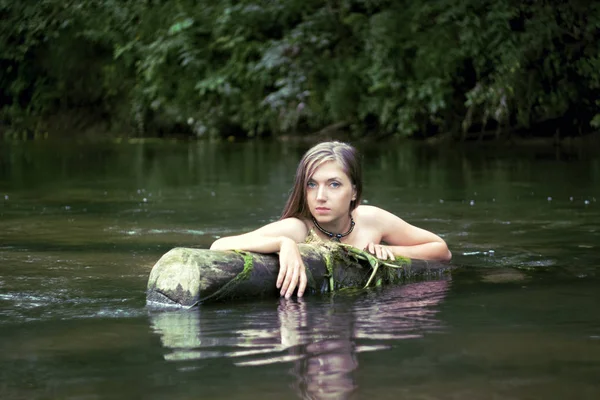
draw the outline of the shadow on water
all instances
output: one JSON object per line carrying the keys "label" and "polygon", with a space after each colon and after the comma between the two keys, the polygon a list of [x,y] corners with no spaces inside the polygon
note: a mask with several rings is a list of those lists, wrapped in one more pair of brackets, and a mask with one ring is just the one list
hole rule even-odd
{"label": "shadow on water", "polygon": [[321,296],[316,298],[282,299],[274,303],[261,303],[234,309],[221,306],[211,306],[193,310],[170,312],[151,312],[150,319],[153,331],[159,335],[162,344],[168,352],[164,356],[166,360],[180,364],[180,369],[187,371],[197,368],[208,359],[228,357],[235,366],[244,368],[281,365],[288,370],[296,392],[300,398],[348,398],[359,388],[355,373],[359,366],[358,353],[388,350],[394,341],[421,338],[425,335],[443,331],[443,324],[436,317],[439,305],[448,290],[449,280],[416,283],[393,288],[365,291],[359,295],[343,295]]}

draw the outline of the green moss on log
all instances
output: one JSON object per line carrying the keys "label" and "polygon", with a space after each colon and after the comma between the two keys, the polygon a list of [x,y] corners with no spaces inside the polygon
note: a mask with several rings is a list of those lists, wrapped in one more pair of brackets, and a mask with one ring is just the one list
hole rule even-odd
{"label": "green moss on log", "polygon": [[[168,305],[193,306],[201,303],[251,297],[277,296],[276,281],[279,269],[279,257],[275,254],[263,254],[241,251],[217,251],[194,249],[176,248],[165,254],[157,263],[151,272],[148,284],[148,302]],[[332,293],[347,288],[363,288],[403,282],[417,278],[436,279],[452,268],[447,264],[415,260],[399,257],[392,261],[383,261],[366,252],[344,244],[325,243],[317,245],[299,244],[300,252],[306,267],[308,285],[305,294],[328,292]]]}
{"label": "green moss on log", "polygon": [[238,284],[243,281],[248,280],[252,272],[254,267],[254,263],[252,254],[244,251],[234,250],[237,254],[241,255],[244,262],[243,265],[243,270],[219,289],[219,290],[208,296],[202,299],[198,300],[197,304],[198,303],[212,299],[217,300],[224,297],[233,292]]}

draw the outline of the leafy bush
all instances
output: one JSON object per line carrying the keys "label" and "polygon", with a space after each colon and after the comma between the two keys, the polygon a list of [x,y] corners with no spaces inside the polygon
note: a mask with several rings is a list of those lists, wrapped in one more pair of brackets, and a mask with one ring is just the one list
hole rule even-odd
{"label": "leafy bush", "polygon": [[588,2],[484,0],[397,1],[375,0],[281,0],[203,1],[181,0],[24,0],[19,2],[0,0],[0,45],[3,50],[0,56],[0,116],[5,126],[35,131],[41,119],[62,110],[90,109],[119,126],[133,125],[137,134],[149,135],[163,129],[170,133],[177,129],[196,136],[213,136],[238,132],[250,136],[312,131],[341,122],[360,134],[375,125],[379,133],[424,137],[449,132],[465,139],[470,132],[493,131],[499,137],[517,129],[546,126],[585,131],[600,127],[600,55],[599,46],[600,5]]}

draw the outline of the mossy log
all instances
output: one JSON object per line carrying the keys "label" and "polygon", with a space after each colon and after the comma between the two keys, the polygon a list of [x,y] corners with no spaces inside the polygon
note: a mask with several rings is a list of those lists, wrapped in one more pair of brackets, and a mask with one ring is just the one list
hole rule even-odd
{"label": "mossy log", "polygon": [[[279,262],[277,254],[263,254],[239,251],[219,251],[189,248],[174,248],[162,256],[154,266],[149,276],[147,296],[147,304],[155,306],[184,306],[189,307],[208,302],[229,300],[243,298],[255,298],[280,295],[276,287],[276,281],[279,269]],[[409,259],[399,257],[393,262],[382,262],[371,255],[350,246],[340,244],[324,246],[320,245],[300,244],[299,249],[306,267],[308,285],[304,295],[337,291],[344,289],[359,288],[427,279],[436,279],[451,269],[450,265],[438,262]]]}

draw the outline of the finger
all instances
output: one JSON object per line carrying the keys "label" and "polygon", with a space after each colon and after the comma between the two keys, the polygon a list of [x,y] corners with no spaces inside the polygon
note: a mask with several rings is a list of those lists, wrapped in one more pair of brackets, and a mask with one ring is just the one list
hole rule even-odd
{"label": "finger", "polygon": [[374,242],[373,244],[372,242],[367,245],[367,249],[371,254],[375,254],[375,247]]}
{"label": "finger", "polygon": [[276,283],[276,287],[279,288],[281,288],[284,278],[285,277],[287,268],[286,269],[286,264],[280,261],[280,267]]}
{"label": "finger", "polygon": [[384,260],[388,260],[389,256],[389,252],[387,247],[382,245],[381,247],[382,259]]}
{"label": "finger", "polygon": [[388,252],[387,247],[382,245],[381,248],[382,260],[387,260],[388,258]]}
{"label": "finger", "polygon": [[302,272],[300,274],[300,278],[298,290],[298,294],[297,292],[298,297],[302,297],[306,288],[307,284],[307,276],[305,270],[305,268],[302,268]]}
{"label": "finger", "polygon": [[292,267],[291,266],[286,268],[285,275],[281,286],[280,295],[284,296],[291,280],[292,274],[292,270],[291,272]]}
{"label": "finger", "polygon": [[284,280],[280,293],[281,296],[285,296],[288,290],[293,278],[294,272],[297,268],[296,269],[296,265],[293,264],[286,269],[286,274]]}
{"label": "finger", "polygon": [[299,266],[298,268],[294,268],[294,269],[291,281],[287,291],[285,295],[286,298],[290,298],[292,295],[295,289],[298,284],[299,276]]}
{"label": "finger", "polygon": [[391,261],[395,261],[395,256],[390,248],[386,248],[388,252],[389,258]]}
{"label": "finger", "polygon": [[377,251],[377,258],[380,258],[378,259],[383,260],[383,252],[381,246],[375,246],[375,250]]}

